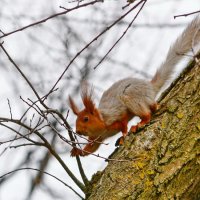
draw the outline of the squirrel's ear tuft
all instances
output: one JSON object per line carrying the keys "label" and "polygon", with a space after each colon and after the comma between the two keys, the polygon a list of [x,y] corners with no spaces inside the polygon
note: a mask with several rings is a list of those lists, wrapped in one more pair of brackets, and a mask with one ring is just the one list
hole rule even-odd
{"label": "squirrel's ear tuft", "polygon": [[71,108],[75,115],[78,115],[79,111],[79,110],[75,103],[69,95],[69,103]]}
{"label": "squirrel's ear tuft", "polygon": [[88,84],[86,82],[83,84],[82,85],[81,91],[82,89],[81,95],[83,103],[85,107],[86,111],[91,112],[89,113],[93,114],[95,109],[95,105],[93,99],[92,100],[93,92],[93,87],[89,88]]}

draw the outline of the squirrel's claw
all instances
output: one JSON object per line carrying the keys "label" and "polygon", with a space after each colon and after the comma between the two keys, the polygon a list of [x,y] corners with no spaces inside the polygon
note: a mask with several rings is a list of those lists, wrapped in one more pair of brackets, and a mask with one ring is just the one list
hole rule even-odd
{"label": "squirrel's claw", "polygon": [[138,129],[138,125],[134,125],[136,126],[131,126],[130,131],[128,132],[135,133]]}
{"label": "squirrel's claw", "polygon": [[71,153],[72,158],[73,157],[78,156],[83,156],[83,151],[82,150],[75,147],[73,147],[73,148],[70,153]]}
{"label": "squirrel's claw", "polygon": [[124,144],[124,136],[120,136],[122,137],[118,138],[116,142],[115,141],[115,146],[120,146]]}

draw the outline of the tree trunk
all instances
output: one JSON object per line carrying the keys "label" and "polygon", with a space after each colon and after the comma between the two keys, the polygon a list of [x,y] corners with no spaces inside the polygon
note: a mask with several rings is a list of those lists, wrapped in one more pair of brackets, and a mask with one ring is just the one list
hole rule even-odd
{"label": "tree trunk", "polygon": [[92,187],[88,195],[87,199],[92,200],[121,200],[125,199],[132,200],[166,200],[170,199],[193,200],[199,200],[200,198],[200,111],[200,67],[192,62],[182,74],[172,85],[168,90],[160,103],[160,108],[154,116],[150,124],[136,134],[130,134],[126,139],[124,145],[119,148],[112,156],[112,158],[126,161],[110,161],[107,167],[104,171],[93,176],[92,183]]}

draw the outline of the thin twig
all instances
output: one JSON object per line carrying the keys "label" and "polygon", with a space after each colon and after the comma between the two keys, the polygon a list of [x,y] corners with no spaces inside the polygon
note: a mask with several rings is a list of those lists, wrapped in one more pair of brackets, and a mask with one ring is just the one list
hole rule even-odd
{"label": "thin twig", "polygon": [[[15,140],[11,141],[10,140],[10,144],[0,153],[0,158],[12,144]],[[2,144],[6,144],[1,142],[0,141],[0,145]],[[17,133],[15,136],[15,139],[17,138]]]}
{"label": "thin twig", "polygon": [[141,11],[147,1],[148,0],[144,0],[144,2],[139,10],[136,14],[132,21],[131,22],[123,33],[119,38],[113,45],[105,55],[98,63],[94,68],[95,69],[102,63],[107,56],[119,42],[124,36],[127,32],[137,17]]}
{"label": "thin twig", "polygon": [[184,14],[179,15],[175,15],[174,18],[175,19],[179,17],[186,17],[190,15],[197,14],[195,13],[200,13],[200,10],[196,11]]}
{"label": "thin twig", "polygon": [[9,175],[18,171],[27,170],[31,170],[41,172],[44,174],[48,175],[52,177],[63,184],[70,189],[77,195],[82,199],[84,199],[80,194],[76,192],[73,188],[63,181],[57,177],[47,172],[43,171],[42,171],[38,169],[27,167],[25,168],[20,168],[9,172],[1,176],[0,175],[0,179],[1,179]]}
{"label": "thin twig", "polygon": [[126,5],[121,8],[124,9],[128,7],[128,5],[129,7],[131,3],[127,3]]}
{"label": "thin twig", "polygon": [[32,145],[36,146],[40,146],[42,145],[38,145],[31,143],[23,143],[25,144],[13,145],[8,147],[11,148],[16,148],[28,146],[34,146]]}
{"label": "thin twig", "polygon": [[35,113],[33,113],[32,118],[30,120],[30,125],[28,126],[32,127],[32,123],[34,119],[35,115]]}
{"label": "thin twig", "polygon": [[0,32],[4,35],[6,34],[0,29]]}
{"label": "thin twig", "polygon": [[[174,28],[185,27],[187,23],[143,23],[139,22],[141,23],[135,23],[134,25],[134,29],[139,28],[157,29]],[[87,20],[80,18],[82,19],[78,19],[74,17],[75,18],[71,17],[70,16],[70,20],[76,23],[87,24],[94,24],[98,25],[97,24],[102,26],[104,25],[105,27],[106,23],[107,22],[99,20],[95,19],[91,19]],[[123,20],[117,25],[120,26],[127,26],[129,23],[127,21]]]}
{"label": "thin twig", "polygon": [[[94,141],[99,144],[108,145],[110,144],[108,143],[97,141],[98,138],[99,140],[100,136],[95,139],[95,140],[91,140],[81,135],[80,135],[73,131],[74,136],[77,136],[87,141],[89,142],[87,143],[93,143]],[[79,144],[81,144],[80,142]]]}
{"label": "thin twig", "polygon": [[88,151],[85,151],[84,149],[80,149],[85,153],[89,153],[89,154],[102,159],[106,161],[110,161],[121,162],[127,162],[139,160],[142,158],[137,158],[139,157],[130,159],[127,160],[123,159],[116,159],[106,158],[98,154],[92,153]]}
{"label": "thin twig", "polygon": [[[0,145],[4,144],[15,141],[22,139],[25,139],[23,138],[30,135],[30,133],[29,133],[27,134],[26,134],[22,136],[16,137],[15,135],[15,137],[11,139],[7,139],[4,141],[0,142]],[[3,127],[3,125],[1,122],[0,125],[2,125]],[[16,129],[12,129],[12,131],[14,130]],[[7,126],[6,128],[8,128]],[[17,131],[16,130],[16,132],[17,132]]]}
{"label": "thin twig", "polygon": [[0,39],[8,36],[20,31],[22,31],[30,27],[32,27],[36,25],[38,25],[47,21],[53,18],[66,14],[74,10],[85,7],[91,5],[92,5],[99,2],[104,2],[101,0],[96,0],[94,1],[93,1],[80,5],[74,7],[66,10],[62,12],[61,12],[51,15],[50,16],[36,22],[30,24],[23,27],[7,33],[3,33],[2,37],[1,35],[0,38]]}
{"label": "thin twig", "polygon": [[[39,100],[35,100],[37,101],[32,102],[32,105],[30,105],[25,101],[25,103],[29,105],[26,111],[25,111],[23,115],[21,116],[20,121],[24,118],[30,109],[34,107],[35,104],[39,102]],[[52,93],[58,90],[58,88],[55,88],[52,92]],[[45,98],[46,94],[45,96],[41,97],[41,99]],[[21,96],[20,98],[22,98]],[[23,98],[22,100],[24,100]]]}
{"label": "thin twig", "polygon": [[[26,100],[21,97],[23,96],[20,96],[20,99],[30,107],[28,108],[32,108],[41,116],[40,110],[36,110],[38,109],[33,106],[36,106],[36,102],[35,105],[33,102],[32,105],[26,101]],[[22,117],[21,116],[21,118],[22,118]]]}
{"label": "thin twig", "polygon": [[10,113],[11,120],[12,118],[12,111],[9,99],[7,99],[8,104]]}

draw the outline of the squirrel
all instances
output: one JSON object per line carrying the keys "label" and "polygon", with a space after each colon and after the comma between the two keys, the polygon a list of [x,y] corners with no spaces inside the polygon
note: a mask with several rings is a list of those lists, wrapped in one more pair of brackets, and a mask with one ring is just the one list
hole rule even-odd
{"label": "squirrel", "polygon": [[130,132],[136,132],[138,128],[150,122],[151,116],[157,109],[158,105],[155,99],[157,94],[170,78],[174,71],[175,67],[184,56],[187,53],[195,46],[200,43],[200,14],[192,20],[192,21],[186,28],[170,48],[164,61],[157,70],[151,81],[148,81],[141,79],[131,77],[120,80],[115,83],[102,94],[98,108],[96,107],[92,96],[94,91],[85,86],[82,90],[82,100],[85,107],[81,112],[75,103],[69,95],[69,103],[72,110],[77,117],[76,124],[76,133],[84,136],[88,136],[88,143],[83,149],[73,148],[71,152],[71,156],[85,156],[95,152],[105,139],[116,134],[121,131],[123,136],[120,140],[120,144],[123,144],[123,140],[128,132],[127,123],[135,116],[139,116],[141,120],[137,125],[130,127]]}

